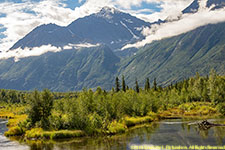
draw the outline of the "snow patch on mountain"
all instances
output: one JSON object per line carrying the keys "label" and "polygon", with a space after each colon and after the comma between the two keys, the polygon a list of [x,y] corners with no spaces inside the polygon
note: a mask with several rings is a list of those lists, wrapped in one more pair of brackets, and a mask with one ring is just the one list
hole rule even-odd
{"label": "snow patch on mountain", "polygon": [[120,11],[116,9],[111,7],[106,6],[102,8],[101,11],[95,14],[97,17],[101,17],[107,19],[112,19],[114,14],[121,12]]}
{"label": "snow patch on mountain", "polygon": [[101,45],[99,43],[95,44],[87,43],[73,44],[70,43],[70,44],[64,46],[63,49],[66,50],[73,49],[86,48],[97,47]]}
{"label": "snow patch on mountain", "polygon": [[207,1],[209,0],[198,0],[199,6],[199,7],[198,11],[202,11],[206,9],[207,9]]}
{"label": "snow patch on mountain", "polygon": [[139,39],[139,37],[138,37],[133,33],[131,29],[128,28],[126,24],[121,21],[119,22],[130,32],[134,39]]}

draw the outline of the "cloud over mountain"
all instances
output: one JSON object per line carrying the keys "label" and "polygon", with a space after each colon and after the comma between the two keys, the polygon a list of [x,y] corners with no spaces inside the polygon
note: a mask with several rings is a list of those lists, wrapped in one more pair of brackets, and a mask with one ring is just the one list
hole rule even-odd
{"label": "cloud over mountain", "polygon": [[[24,0],[19,3],[11,1],[0,2],[0,45],[1,51],[5,51],[9,49],[16,41],[20,39],[36,27],[42,24],[54,23],[61,26],[65,26],[78,18],[86,16],[95,13],[105,6],[112,6],[124,10],[133,14],[147,21],[153,21],[159,18],[165,18],[168,14],[172,14],[173,12],[182,10],[185,6],[193,0],[176,0],[178,1],[170,0],[114,0],[98,0],[98,3],[94,0],[79,0],[79,2],[83,4],[72,9],[68,7],[65,0],[43,0],[39,1],[33,0]],[[160,11],[154,12],[156,11],[146,8],[141,8],[145,4],[149,4],[156,5]],[[135,12],[131,7],[136,7]],[[72,3],[76,3],[73,0]],[[148,14],[145,13],[148,12]]]}
{"label": "cloud over mountain", "polygon": [[206,9],[200,9],[197,13],[193,13],[183,14],[180,19],[173,21],[169,21],[165,23],[159,25],[155,25],[150,28],[147,28],[143,30],[143,35],[147,36],[146,37],[145,39],[141,41],[134,44],[129,44],[122,48],[124,49],[133,47],[137,47],[138,48],[143,46],[156,40],[161,40],[161,39],[170,37],[182,34],[204,25],[210,24],[214,24],[218,23],[223,22],[225,21],[225,8],[218,9],[213,11],[210,11],[210,7],[209,9],[205,8]]}

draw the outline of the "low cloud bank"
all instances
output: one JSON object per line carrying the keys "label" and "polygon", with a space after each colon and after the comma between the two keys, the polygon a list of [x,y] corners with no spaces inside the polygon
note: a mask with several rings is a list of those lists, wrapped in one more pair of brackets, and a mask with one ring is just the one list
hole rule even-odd
{"label": "low cloud bank", "polygon": [[17,62],[22,58],[30,57],[35,56],[39,56],[44,54],[48,52],[59,52],[63,50],[69,50],[83,48],[88,48],[100,46],[100,44],[96,44],[96,45],[88,43],[84,43],[82,44],[69,44],[63,47],[58,47],[50,45],[44,45],[40,47],[28,48],[23,48],[25,49],[20,48],[12,50],[6,51],[2,51],[0,54],[0,60],[3,59],[15,58],[14,59],[14,61]]}
{"label": "low cloud bank", "polygon": [[4,51],[0,53],[0,59],[3,59],[14,58],[15,63],[16,62],[20,60],[22,58],[24,58],[32,56],[39,56],[45,53],[50,52],[59,52],[63,49],[62,48],[49,45],[44,45],[40,47],[29,48],[25,48],[23,49],[19,48],[14,50]]}
{"label": "low cloud bank", "polygon": [[143,40],[133,44],[129,44],[123,47],[122,50],[133,47],[139,48],[144,46],[154,41],[179,35],[195,29],[202,26],[210,24],[215,24],[223,22],[225,22],[225,9],[223,8],[224,9],[220,9],[213,11],[208,10],[210,9],[202,9],[198,12],[194,14],[184,14],[181,18],[180,20],[170,22],[161,24],[159,25],[154,25],[150,28],[145,28],[142,33],[147,37]]}

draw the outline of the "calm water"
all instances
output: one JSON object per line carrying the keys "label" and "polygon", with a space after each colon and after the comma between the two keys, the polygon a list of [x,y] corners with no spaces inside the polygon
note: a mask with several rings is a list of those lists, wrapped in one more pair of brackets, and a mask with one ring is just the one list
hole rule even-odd
{"label": "calm water", "polygon": [[0,119],[0,150],[28,150],[30,149],[29,146],[24,145],[22,144],[17,143],[19,142],[9,140],[9,139],[4,136],[4,132],[7,131],[6,125],[7,121],[5,120]]}
{"label": "calm water", "polygon": [[[169,149],[168,145],[171,146],[185,146],[190,149],[192,145],[205,146],[205,150],[208,145],[213,146],[220,146],[225,148],[225,127],[213,127],[206,131],[199,130],[194,122],[194,121],[168,120],[148,125],[143,125],[142,127],[130,129],[126,134],[117,136],[110,137],[94,138],[85,138],[69,140],[58,141],[53,143],[39,142],[30,142],[26,145],[10,140],[3,136],[3,132],[7,130],[5,125],[6,121],[0,119],[0,150],[27,150],[25,149],[34,150],[96,150],[108,150],[106,149],[115,150],[129,150],[138,146],[143,146],[138,148],[153,149]],[[211,122],[218,123],[225,122],[225,120],[208,120]],[[187,125],[191,123],[191,125]]]}

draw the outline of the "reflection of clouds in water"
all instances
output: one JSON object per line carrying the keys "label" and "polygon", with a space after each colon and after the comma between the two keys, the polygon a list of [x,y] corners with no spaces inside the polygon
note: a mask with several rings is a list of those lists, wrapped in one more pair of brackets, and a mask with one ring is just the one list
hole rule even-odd
{"label": "reflection of clouds in water", "polygon": [[2,135],[0,135],[0,149],[3,150],[27,150],[31,149],[29,147],[24,145],[20,145],[19,143],[12,141],[11,141],[4,136]]}
{"label": "reflection of clouds in water", "polygon": [[[188,121],[184,121],[178,120],[180,121],[176,121],[170,120],[172,121],[165,121],[159,122],[157,123],[170,125],[177,124],[183,124],[194,125],[199,123],[203,121],[204,120],[200,120]],[[218,122],[225,121],[225,119],[207,119],[208,122]]]}
{"label": "reflection of clouds in water", "polygon": [[13,141],[11,141],[7,138],[4,136],[4,132],[8,129],[6,129],[6,123],[9,121],[4,120],[0,120],[0,150],[26,150],[31,149],[28,146],[22,145],[17,142]]}
{"label": "reflection of clouds in water", "polygon": [[166,146],[162,146],[149,144],[146,144],[142,145],[131,145],[128,147],[132,150],[166,150]]}
{"label": "reflection of clouds in water", "polygon": [[179,124],[190,123],[188,122],[162,122],[161,124],[173,125],[174,124]]}
{"label": "reflection of clouds in water", "polygon": [[172,120],[167,120],[159,122],[157,123],[162,124],[170,125],[179,124],[188,124],[192,122],[190,121],[183,121],[179,119],[174,119],[176,120],[170,119]]}
{"label": "reflection of clouds in water", "polygon": [[5,124],[9,121],[1,121],[0,124]]}

